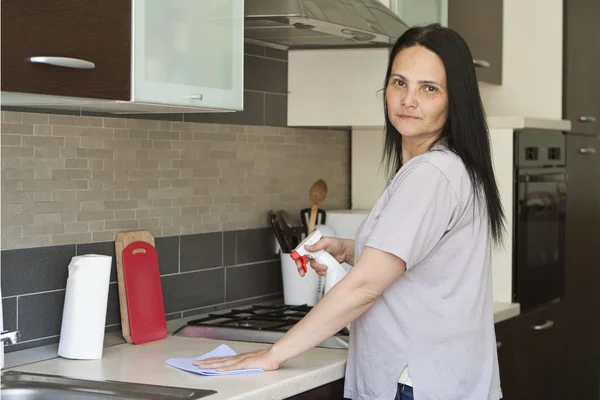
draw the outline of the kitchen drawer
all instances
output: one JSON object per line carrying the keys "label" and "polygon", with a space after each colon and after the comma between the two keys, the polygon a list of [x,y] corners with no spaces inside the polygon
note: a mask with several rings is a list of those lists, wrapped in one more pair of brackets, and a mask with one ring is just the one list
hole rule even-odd
{"label": "kitchen drawer", "polygon": [[560,303],[553,303],[542,308],[519,316],[516,321],[517,351],[515,355],[515,362],[518,378],[518,399],[562,399],[567,397],[561,397],[565,386],[568,369],[565,346],[566,342],[564,333],[566,329],[563,309],[564,305]]}
{"label": "kitchen drawer", "polygon": [[[131,1],[121,0],[73,0],[51,1],[29,0],[2,0],[1,19],[1,45],[2,91],[115,100],[130,100],[131,38]],[[95,63],[95,68],[85,69],[30,62],[30,58],[39,56],[72,58]]]}

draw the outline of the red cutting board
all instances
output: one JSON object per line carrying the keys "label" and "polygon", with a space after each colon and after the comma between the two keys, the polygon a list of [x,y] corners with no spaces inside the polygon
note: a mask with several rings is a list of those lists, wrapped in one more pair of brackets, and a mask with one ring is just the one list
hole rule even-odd
{"label": "red cutting board", "polygon": [[155,247],[144,241],[135,241],[126,246],[122,253],[122,267],[124,287],[126,296],[127,310],[131,340],[135,345],[165,338],[167,334],[167,329],[157,253]]}

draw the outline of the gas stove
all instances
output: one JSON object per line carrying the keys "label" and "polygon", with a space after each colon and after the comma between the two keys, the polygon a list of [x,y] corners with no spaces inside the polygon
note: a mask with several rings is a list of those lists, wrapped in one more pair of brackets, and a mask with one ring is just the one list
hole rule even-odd
{"label": "gas stove", "polygon": [[[173,335],[178,336],[254,342],[269,343],[274,343],[307,314],[313,307],[305,305],[255,305],[244,308],[235,308],[225,312],[211,313],[206,317],[189,321],[187,325],[176,331]],[[348,349],[349,333],[345,327],[335,335],[327,339],[316,347]]]}

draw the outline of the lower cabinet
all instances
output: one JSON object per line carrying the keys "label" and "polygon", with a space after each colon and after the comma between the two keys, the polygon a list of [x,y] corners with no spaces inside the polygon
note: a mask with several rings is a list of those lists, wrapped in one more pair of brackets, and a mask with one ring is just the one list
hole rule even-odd
{"label": "lower cabinet", "polygon": [[299,394],[286,399],[301,400],[343,400],[344,382],[343,378],[336,381],[330,383],[305,392]]}
{"label": "lower cabinet", "polygon": [[563,313],[563,303],[554,303],[500,323],[496,325],[496,329],[501,383],[505,400],[541,400],[564,399],[566,383],[568,375],[568,367],[566,349],[566,333],[565,319]]}

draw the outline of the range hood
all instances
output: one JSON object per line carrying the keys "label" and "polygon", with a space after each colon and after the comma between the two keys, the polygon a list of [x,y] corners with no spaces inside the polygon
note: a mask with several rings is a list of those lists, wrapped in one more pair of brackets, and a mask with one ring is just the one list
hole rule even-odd
{"label": "range hood", "polygon": [[391,47],[397,38],[408,29],[407,25],[393,12],[377,0],[245,0],[245,41],[283,49],[310,48]]}

